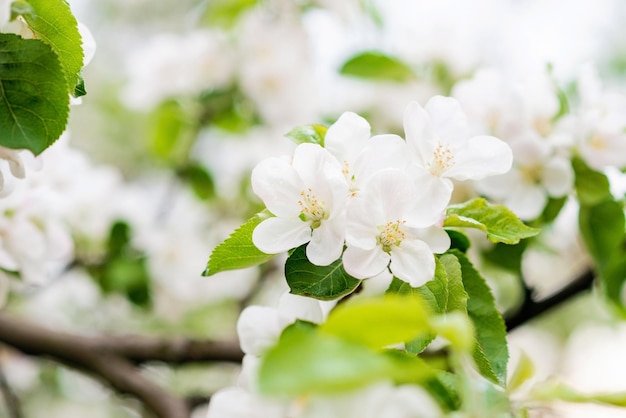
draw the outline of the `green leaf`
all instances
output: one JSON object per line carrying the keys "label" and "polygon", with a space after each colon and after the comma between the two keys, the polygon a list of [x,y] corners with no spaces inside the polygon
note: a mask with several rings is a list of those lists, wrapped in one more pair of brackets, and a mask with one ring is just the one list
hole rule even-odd
{"label": "green leaf", "polygon": [[78,82],[75,87],[74,92],[71,94],[76,98],[78,98],[86,95],[87,93],[85,86],[84,80],[82,76],[80,74]]}
{"label": "green leaf", "polygon": [[131,244],[132,234],[130,226],[126,222],[118,221],[112,225],[109,235],[106,257],[98,264],[86,266],[104,293],[116,293],[124,296],[135,305],[142,307],[149,307],[151,300],[151,282],[144,254],[133,248]]}
{"label": "green leaf", "polygon": [[467,312],[475,327],[477,343],[474,353],[474,358],[482,375],[503,387],[506,383],[508,352],[505,323],[500,313],[496,308],[495,301],[490,289],[485,280],[473,266],[467,257],[462,253],[453,249],[450,253],[458,258],[461,268],[464,287],[469,297],[467,301]]}
{"label": "green leaf", "polygon": [[594,205],[606,200],[610,200],[612,196],[610,192],[609,181],[606,175],[592,169],[579,157],[572,158],[572,165],[575,175],[575,187],[579,202],[584,205]]}
{"label": "green leaf", "polygon": [[327,266],[318,266],[311,263],[306,256],[306,244],[299,247],[290,255],[285,264],[285,276],[292,294],[315,298],[321,300],[333,300],[350,293],[358,287],[361,281],[349,275],[343,268],[343,263],[341,258]]}
{"label": "green leaf", "polygon": [[248,9],[256,5],[259,0],[209,0],[207,3],[207,8],[202,19],[207,25],[218,26],[228,28],[233,26],[237,21],[239,16]]}
{"label": "green leaf", "polygon": [[415,75],[413,71],[407,64],[396,58],[377,51],[366,51],[358,54],[348,59],[342,66],[339,72],[343,75],[374,80],[384,81],[405,82],[414,79]]}
{"label": "green leaf", "polygon": [[534,375],[535,371],[535,367],[532,361],[525,351],[521,351],[519,359],[515,369],[512,374],[508,384],[507,391],[511,393],[522,386],[529,379]]}
{"label": "green leaf", "polygon": [[69,112],[69,97],[63,72],[57,56],[48,45],[38,40],[28,40],[12,34],[0,34],[0,145],[16,149],[30,149],[35,155],[40,153],[58,139],[65,129]]}
{"label": "green leaf", "polygon": [[492,242],[502,242],[506,244],[516,244],[522,239],[528,238],[537,235],[541,230],[529,227],[522,223],[516,215],[504,206],[492,204],[481,198],[477,198],[463,204],[450,206],[448,208],[446,218],[444,222],[444,227],[464,227],[475,228],[483,231]]}
{"label": "green leaf", "polygon": [[[424,285],[417,288],[413,288],[407,283],[395,277],[386,293],[388,294],[411,295],[418,295],[424,302],[431,312],[440,314],[452,311],[459,310],[465,312],[468,296],[463,287],[460,264],[454,255],[445,255],[440,257],[436,258],[436,268],[434,278]],[[436,333],[427,333],[407,342],[406,348],[409,353],[420,354],[436,337]]]}
{"label": "green leaf", "polygon": [[173,100],[168,100],[160,103],[150,114],[146,121],[148,133],[145,137],[149,140],[148,147],[152,154],[160,160],[175,166],[185,162],[189,157],[189,150],[195,140],[194,129],[188,110],[184,109],[180,102]]}
{"label": "green leaf", "polygon": [[450,229],[448,229],[444,231],[446,232],[450,238],[451,243],[450,248],[458,249],[460,251],[465,253],[471,247],[471,243],[468,237],[462,232]]}
{"label": "green leaf", "polygon": [[84,53],[82,47],[82,38],[78,30],[78,24],[70,9],[69,4],[64,0],[27,0],[33,11],[22,15],[31,29],[41,40],[50,45],[59,58],[62,67],[67,81],[67,89],[68,93],[74,93],[76,87],[80,82],[81,78],[80,73],[83,66]]}
{"label": "green leaf", "polygon": [[414,295],[407,296],[395,295],[387,295],[383,297],[351,300],[336,307],[331,313],[327,321],[319,327],[320,331],[324,333],[341,337],[345,340],[372,348],[381,348],[393,344],[405,342],[430,331],[429,319],[430,315],[426,307],[420,298]]}
{"label": "green leaf", "polygon": [[180,179],[186,182],[191,188],[198,198],[206,200],[214,196],[215,192],[215,186],[212,177],[207,169],[203,165],[196,163],[190,163],[179,169],[178,169],[176,173]]}
{"label": "green leaf", "polygon": [[443,408],[449,411],[457,410],[461,407],[461,402],[459,398],[458,389],[459,384],[457,375],[447,372],[439,372],[431,379],[426,382],[425,386],[428,390]]}
{"label": "green leaf", "polygon": [[306,125],[294,128],[289,132],[285,135],[289,138],[296,144],[309,143],[318,144],[324,147],[324,141],[325,135],[328,129],[325,125],[314,124],[312,125]]}
{"label": "green leaf", "polygon": [[551,379],[541,384],[536,385],[531,392],[534,399],[551,401],[558,400],[569,402],[582,403],[595,403],[620,407],[626,407],[626,392],[600,393],[596,393],[588,394],[580,392],[566,384],[555,379]]}
{"label": "green leaf", "polygon": [[521,276],[521,263],[522,257],[528,245],[529,240],[524,240],[514,245],[510,245],[499,243],[482,253],[486,260],[488,260],[495,265],[510,271]]}
{"label": "green leaf", "polygon": [[364,386],[378,380],[393,378],[400,381],[420,381],[432,376],[432,370],[422,361],[414,357],[410,358],[397,353],[377,352],[369,348],[345,340],[337,336],[319,332],[314,329],[300,326],[291,326],[284,331],[277,345],[268,351],[262,360],[259,370],[259,388],[262,393],[270,395],[280,395],[292,397],[312,393],[334,393]]}
{"label": "green leaf", "polygon": [[623,245],[625,237],[625,219],[623,205],[613,200],[609,200],[592,206],[581,205],[579,213],[579,224],[581,233],[588,251],[593,258],[600,269],[602,269],[608,265],[610,261],[616,257],[624,254]]}
{"label": "green leaf", "polygon": [[258,265],[268,261],[276,255],[261,252],[252,242],[252,234],[257,225],[271,216],[268,211],[264,210],[251,218],[237,229],[223,242],[214,249],[208,261],[207,268],[203,273],[204,276],[209,276],[221,272],[229,270],[246,268]]}

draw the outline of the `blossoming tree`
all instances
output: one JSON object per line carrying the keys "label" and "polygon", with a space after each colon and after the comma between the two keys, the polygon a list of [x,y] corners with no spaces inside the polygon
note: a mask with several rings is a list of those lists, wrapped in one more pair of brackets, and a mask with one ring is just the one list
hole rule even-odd
{"label": "blossoming tree", "polygon": [[[124,112],[148,112],[149,140],[140,154],[150,155],[168,173],[152,195],[147,180],[128,185],[117,170],[96,168],[67,143],[70,107],[86,94],[83,73],[95,47],[89,31],[76,20],[66,0],[0,0],[0,276],[4,307],[0,315],[0,343],[90,373],[117,391],[139,400],[147,416],[228,418],[409,417],[534,417],[561,401],[624,406],[624,392],[582,391],[559,379],[540,379],[530,355],[513,352],[510,331],[592,286],[612,317],[624,317],[626,270],[623,171],[626,167],[626,98],[601,81],[593,65],[582,66],[573,79],[560,76],[548,65],[516,76],[478,61],[479,50],[440,34],[440,44],[407,44],[402,40],[416,28],[397,11],[420,11],[403,1],[388,9],[380,2],[345,2],[344,6],[322,2],[208,2],[202,21],[206,27],[189,35],[160,36],[133,57],[128,84],[117,93]],[[306,49],[306,22],[315,34],[324,20],[331,35],[338,20],[347,26],[354,15],[370,36],[388,36],[394,48],[385,51],[380,40],[341,57],[330,75],[315,65],[316,48]],[[156,384],[148,374],[159,366],[193,363],[238,363],[237,376],[192,398]],[[202,328],[199,340],[185,326],[188,305],[205,309],[209,299],[235,299],[236,344]],[[16,319],[30,308],[51,317],[67,299],[78,306],[79,317],[98,309],[103,315],[97,332],[78,333]],[[584,274],[572,277],[541,299],[542,283],[532,281],[545,253],[560,267],[583,260]],[[21,417],[20,406],[2,369],[18,359],[12,351],[0,365],[0,386],[10,418]],[[133,310],[142,309],[143,330],[165,329],[159,335],[120,335],[118,324],[139,321]],[[54,310],[28,292],[48,286],[63,294]],[[230,139],[236,158],[226,155],[219,137],[249,136],[249,143]],[[246,220],[228,236],[233,213]],[[188,260],[209,255],[205,270]],[[363,91],[336,79],[362,83]],[[349,91],[343,103],[335,96],[342,89]],[[211,310],[195,322],[220,315]],[[145,161],[131,161],[137,170]]]}

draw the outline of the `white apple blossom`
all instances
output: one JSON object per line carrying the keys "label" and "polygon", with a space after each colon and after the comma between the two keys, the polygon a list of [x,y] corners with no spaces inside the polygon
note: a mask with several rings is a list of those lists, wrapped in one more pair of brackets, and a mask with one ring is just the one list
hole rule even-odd
{"label": "white apple blossom", "polygon": [[453,87],[452,96],[458,100],[468,117],[470,125],[475,126],[476,132],[487,132],[507,142],[511,138],[529,130],[533,130],[543,137],[548,136],[552,129],[552,120],[559,111],[560,105],[555,84],[547,70],[538,71],[531,74],[526,74],[522,77],[516,77],[493,68],[482,68],[476,72],[472,78],[460,81]]}
{"label": "white apple blossom", "polygon": [[308,123],[317,117],[317,92],[313,69],[308,36],[302,27],[295,3],[291,2],[278,2],[274,5],[277,9],[273,13],[266,10],[257,9],[243,16],[239,21],[237,45],[237,73],[239,85],[246,96],[252,100],[265,123],[287,129],[293,126]]}
{"label": "white apple blossom", "polygon": [[363,117],[351,112],[344,112],[336,122],[329,127],[326,133],[324,143],[325,148],[336,157],[342,166],[342,171],[350,187],[351,196],[355,197],[367,181],[377,171],[387,168],[396,168],[403,169],[408,162],[406,155],[406,145],[400,136],[389,134],[370,137],[370,125]]}
{"label": "white apple blossom", "polygon": [[276,307],[250,306],[243,310],[238,320],[237,330],[243,353],[259,356],[266,350],[276,343],[283,329],[298,319],[319,323],[323,322],[324,316],[319,301],[313,299],[287,293],[285,293],[280,297]]}
{"label": "white apple blossom", "polygon": [[481,193],[492,199],[499,201],[513,211],[522,219],[531,220],[540,215],[548,201],[548,197],[558,198],[564,196],[573,189],[574,174],[569,160],[555,153],[553,148],[547,140],[541,137],[534,131],[530,130],[508,142],[514,153],[514,160],[512,169],[506,174],[492,176],[476,182],[476,189]]}
{"label": "white apple blossom", "polygon": [[457,100],[449,97],[435,96],[428,101],[423,109],[417,102],[411,102],[406,109],[404,116],[404,126],[409,153],[413,163],[411,169],[415,176],[422,192],[422,199],[426,199],[435,211],[444,209],[450,201],[453,188],[453,180],[477,180],[492,175],[506,173],[512,166],[512,151],[506,143],[492,136],[471,136],[467,120]]}
{"label": "white apple blossom", "polygon": [[263,200],[268,210],[276,216],[265,220],[255,228],[252,238],[254,243],[261,251],[271,254],[280,253],[308,243],[306,253],[309,260],[315,265],[328,265],[340,257],[343,249],[345,222],[345,207],[348,197],[348,187],[338,161],[326,150],[318,145],[305,143],[296,148],[291,162],[278,158],[268,158],[257,165],[252,173],[251,179],[253,190]]}
{"label": "white apple blossom", "polygon": [[576,112],[567,116],[559,123],[558,128],[561,134],[570,135],[573,140],[573,146],[589,166],[600,171],[607,166],[626,167],[626,96],[603,88],[595,68],[589,65],[582,69],[578,78],[578,87],[580,98],[580,104]]}
{"label": "white apple blossom", "polygon": [[181,95],[195,95],[203,90],[223,88],[231,82],[233,73],[233,57],[224,34],[218,31],[197,30],[184,35],[162,34],[149,39],[141,49],[130,56],[127,63],[129,81],[122,93],[123,102],[132,109],[149,110],[162,100]]}
{"label": "white apple blossom", "polygon": [[432,279],[435,268],[434,252],[443,252],[448,249],[450,243],[448,235],[442,229],[434,225],[443,213],[431,211],[432,207],[421,208],[417,190],[411,178],[404,171],[389,169],[378,172],[371,178],[365,191],[349,203],[350,216],[347,221],[346,234],[347,247],[343,256],[344,269],[352,276],[362,279],[378,276],[389,267],[394,276],[409,283],[413,286],[419,286]]}
{"label": "white apple blossom", "polygon": [[11,15],[11,4],[13,0],[0,0],[0,29],[9,22]]}

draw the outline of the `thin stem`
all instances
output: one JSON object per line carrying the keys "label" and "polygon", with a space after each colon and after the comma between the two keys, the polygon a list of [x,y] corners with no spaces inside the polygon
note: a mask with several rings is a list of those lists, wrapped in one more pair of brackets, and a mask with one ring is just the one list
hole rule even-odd
{"label": "thin stem", "polygon": [[7,408],[8,414],[10,418],[23,418],[20,403],[18,398],[12,389],[5,375],[4,371],[0,368],[0,390],[2,393]]}
{"label": "thin stem", "polygon": [[507,330],[510,331],[517,327],[522,325],[577,295],[583,292],[591,289],[595,279],[595,275],[592,270],[588,270],[553,295],[539,301],[535,301],[532,296],[532,291],[526,288],[523,302],[521,307],[512,315],[505,319]]}

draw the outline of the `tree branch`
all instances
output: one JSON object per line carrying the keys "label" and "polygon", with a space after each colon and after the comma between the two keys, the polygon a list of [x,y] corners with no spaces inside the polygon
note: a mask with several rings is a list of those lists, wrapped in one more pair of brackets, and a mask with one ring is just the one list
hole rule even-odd
{"label": "tree branch", "polygon": [[136,336],[109,336],[91,337],[54,331],[38,325],[13,318],[5,313],[0,313],[0,341],[26,354],[46,357],[71,367],[85,371],[107,382],[118,392],[136,397],[159,418],[188,418],[190,411],[185,401],[173,395],[144,377],[133,363],[140,363],[150,361],[160,361],[178,364],[197,361],[240,361],[243,355],[236,342],[221,342],[188,340],[180,338],[171,340]]}
{"label": "tree branch", "polygon": [[504,319],[508,332],[519,326],[520,326],[573,297],[587,290],[591,289],[595,278],[595,274],[591,269],[587,271],[554,294],[539,301],[535,301],[532,296],[532,291],[526,288],[522,305],[514,314]]}
{"label": "tree branch", "polygon": [[23,416],[20,405],[19,400],[10,386],[3,371],[0,368],[0,390],[2,393],[7,409],[9,418],[22,418]]}

